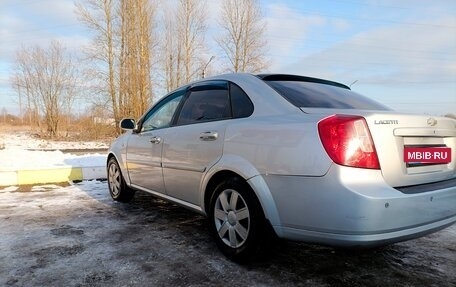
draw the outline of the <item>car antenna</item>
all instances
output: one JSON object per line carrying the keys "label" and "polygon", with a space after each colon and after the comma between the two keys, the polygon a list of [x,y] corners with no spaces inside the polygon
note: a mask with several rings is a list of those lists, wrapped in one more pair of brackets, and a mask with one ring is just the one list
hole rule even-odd
{"label": "car antenna", "polygon": [[353,81],[349,86],[350,90],[352,86],[353,85],[357,82],[359,81],[357,80]]}

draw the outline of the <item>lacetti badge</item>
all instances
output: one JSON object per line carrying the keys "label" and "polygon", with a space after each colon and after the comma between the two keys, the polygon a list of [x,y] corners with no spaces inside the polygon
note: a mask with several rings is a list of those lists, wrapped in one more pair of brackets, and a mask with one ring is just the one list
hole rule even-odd
{"label": "lacetti badge", "polygon": [[437,163],[446,164],[451,162],[451,148],[443,147],[434,147],[436,148],[429,147],[424,148],[404,148],[404,161],[408,163]]}
{"label": "lacetti badge", "polygon": [[397,124],[398,124],[398,120],[376,120],[375,119],[374,124],[379,125]]}

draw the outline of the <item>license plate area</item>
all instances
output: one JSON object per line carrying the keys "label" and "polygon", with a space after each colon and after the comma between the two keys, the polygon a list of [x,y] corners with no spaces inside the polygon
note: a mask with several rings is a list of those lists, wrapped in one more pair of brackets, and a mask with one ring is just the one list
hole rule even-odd
{"label": "license plate area", "polygon": [[451,162],[451,149],[444,144],[428,144],[424,145],[404,145],[404,162],[406,163],[406,167],[409,168],[427,166],[447,164]]}

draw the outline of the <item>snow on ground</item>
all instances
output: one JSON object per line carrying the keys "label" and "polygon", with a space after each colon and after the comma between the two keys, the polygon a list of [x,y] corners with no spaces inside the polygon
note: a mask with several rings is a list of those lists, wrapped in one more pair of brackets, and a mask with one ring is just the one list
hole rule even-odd
{"label": "snow on ground", "polygon": [[63,153],[60,149],[93,149],[108,148],[108,144],[101,142],[64,142],[39,139],[33,138],[28,132],[21,132],[17,133],[4,133],[0,134],[0,143],[4,144],[0,150],[0,170],[7,171],[56,168],[61,167],[87,167],[104,166],[106,163],[106,154],[95,153],[97,154],[90,153],[79,155]]}
{"label": "snow on ground", "polygon": [[[65,188],[67,186],[60,184],[35,184],[37,185],[17,186],[12,186],[0,187],[0,193],[17,192],[21,192],[25,191],[30,192],[40,192],[51,191]],[[94,183],[91,182],[96,182],[96,180],[87,180],[89,181],[87,181],[83,183],[87,183],[87,187]],[[68,183],[68,185],[75,185],[73,184],[72,184]]]}
{"label": "snow on ground", "polygon": [[0,151],[0,170],[18,170],[41,169],[60,167],[87,167],[104,166],[106,163],[106,154],[87,154],[83,155],[65,154],[60,151],[32,151],[20,149],[11,149],[7,148]]}
{"label": "snow on ground", "polygon": [[0,186],[0,193],[3,192],[13,192],[18,190],[20,188],[17,186],[9,186],[2,188]]}
{"label": "snow on ground", "polygon": [[104,142],[90,141],[57,141],[37,138],[33,136],[28,132],[23,131],[21,132],[12,132],[8,133],[4,132],[0,134],[0,147],[11,149],[30,149],[51,150],[74,149],[106,149],[109,147],[109,143]]}

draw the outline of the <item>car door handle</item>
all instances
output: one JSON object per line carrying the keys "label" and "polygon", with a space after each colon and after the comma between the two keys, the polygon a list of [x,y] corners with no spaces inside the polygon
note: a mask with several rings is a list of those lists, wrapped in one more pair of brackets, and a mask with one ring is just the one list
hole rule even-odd
{"label": "car door handle", "polygon": [[150,141],[150,142],[154,144],[158,144],[161,143],[161,139],[162,138],[158,137],[155,136],[151,138]]}
{"label": "car door handle", "polygon": [[202,132],[200,135],[200,140],[207,141],[213,141],[217,139],[218,138],[218,134],[217,132],[213,132],[209,131],[207,132]]}

